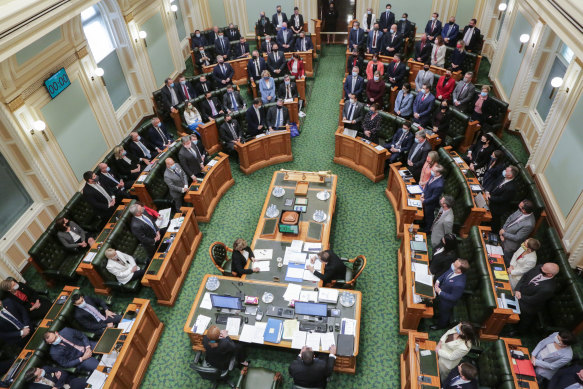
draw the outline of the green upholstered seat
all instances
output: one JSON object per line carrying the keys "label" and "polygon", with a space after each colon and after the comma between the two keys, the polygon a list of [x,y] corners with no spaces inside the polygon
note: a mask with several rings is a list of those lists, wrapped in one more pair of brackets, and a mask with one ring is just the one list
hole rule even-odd
{"label": "green upholstered seat", "polygon": [[231,258],[229,258],[229,254],[233,250],[221,242],[214,242],[209,249],[210,258],[215,266],[223,275],[228,276],[232,276],[231,269],[232,265]]}
{"label": "green upholstered seat", "polygon": [[480,355],[477,360],[477,362],[479,373],[479,383],[481,387],[498,388],[514,388],[510,362],[508,358],[505,346],[503,340],[499,339],[492,342],[485,343],[485,349]]}
{"label": "green upholstered seat", "polygon": [[[478,54],[470,53],[466,51],[464,60],[461,67],[464,72],[472,71],[473,73],[478,58]],[[446,51],[444,68],[446,69],[451,66],[451,56],[455,48],[446,46]]]}
{"label": "green upholstered seat", "polygon": [[281,382],[281,375],[268,369],[260,367],[249,367],[242,370],[236,387],[242,389],[275,389],[279,387]]}
{"label": "green upholstered seat", "polygon": [[463,174],[452,158],[446,150],[442,148],[438,149],[439,159],[439,163],[445,168],[445,178],[444,193],[453,197],[455,201],[453,206],[454,218],[454,232],[457,232],[462,226],[470,213],[473,203],[471,191],[466,182]]}

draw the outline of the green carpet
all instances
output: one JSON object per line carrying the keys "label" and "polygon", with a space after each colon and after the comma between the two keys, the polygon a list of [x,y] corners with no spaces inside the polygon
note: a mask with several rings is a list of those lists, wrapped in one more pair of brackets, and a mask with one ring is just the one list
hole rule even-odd
{"label": "green carpet", "polygon": [[[397,265],[396,256],[400,241],[396,239],[394,212],[384,193],[386,179],[375,184],[357,172],[333,163],[334,143],[345,58],[343,46],[323,47],[317,79],[308,81],[309,103],[306,110],[307,116],[303,121],[302,135],[292,140],[294,161],[265,168],[247,176],[241,173],[235,163],[231,163],[235,184],[220,201],[209,224],[201,224],[203,239],[175,305],[171,308],[159,306],[152,291],[144,287],[137,296],[151,299],[156,313],[165,324],[165,329],[143,382],[142,388],[205,388],[210,386],[188,367],[194,356],[187,336],[183,331],[185,321],[203,276],[208,273],[218,273],[209,258],[208,248],[213,241],[221,241],[230,246],[236,238],[241,237],[251,241],[273,172],[281,168],[303,170],[329,170],[338,175],[338,197],[331,238],[332,249],[341,256],[352,257],[361,254],[366,256],[369,264],[358,281],[357,289],[363,292],[363,303],[359,350],[355,375],[335,374],[328,388],[399,388],[399,356],[405,346],[405,337],[398,335]],[[252,366],[266,367],[283,373],[285,387],[292,385],[286,370],[295,353],[253,345],[248,347]],[[42,282],[34,270],[30,269],[24,275],[34,287],[42,287]],[[114,307],[120,311],[134,296],[114,296]],[[91,292],[87,280],[79,281],[84,291]],[[187,60],[187,73],[192,72],[192,64]],[[58,292],[58,287],[51,290],[52,294]],[[434,339],[440,334],[431,334]]]}

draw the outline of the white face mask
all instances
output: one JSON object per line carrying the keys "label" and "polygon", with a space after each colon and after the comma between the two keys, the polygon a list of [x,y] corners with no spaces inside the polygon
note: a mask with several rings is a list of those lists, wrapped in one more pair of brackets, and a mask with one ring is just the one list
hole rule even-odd
{"label": "white face mask", "polygon": [[15,291],[19,289],[19,285],[17,284],[15,284],[13,288],[14,291],[15,289]]}
{"label": "white face mask", "polygon": [[85,301],[77,306],[80,308],[84,308],[87,304]]}
{"label": "white face mask", "polygon": [[57,336],[53,343],[51,344],[58,345],[60,343],[61,343],[62,340],[60,336]]}
{"label": "white face mask", "polygon": [[43,377],[45,377],[46,372],[43,370],[42,369],[40,375],[41,379]]}

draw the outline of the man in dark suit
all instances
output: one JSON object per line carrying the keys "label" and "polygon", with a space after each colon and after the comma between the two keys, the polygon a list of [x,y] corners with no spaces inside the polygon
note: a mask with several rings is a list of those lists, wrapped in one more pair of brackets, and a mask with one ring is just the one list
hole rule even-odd
{"label": "man in dark suit", "polygon": [[261,52],[264,53],[270,54],[273,50],[273,46],[276,42],[277,41],[273,41],[270,35],[265,35],[264,40],[262,40],[261,45]]}
{"label": "man in dark suit", "polygon": [[439,203],[444,187],[444,179],[442,176],[444,169],[440,164],[434,164],[431,170],[431,176],[426,185],[421,196],[421,200],[423,205],[425,227],[424,228],[425,231],[431,231],[431,229],[435,215],[435,210],[439,208]]}
{"label": "man in dark suit", "polygon": [[212,57],[211,53],[206,52],[203,46],[199,46],[196,50],[194,50],[195,55],[195,59],[196,65],[200,68],[198,69],[202,69],[203,66],[207,66],[213,63]]}
{"label": "man in dark suit", "polygon": [[276,130],[289,124],[289,114],[288,109],[284,105],[283,99],[278,98],[275,106],[270,107],[267,113],[266,120],[266,124],[270,132],[271,131]]}
{"label": "man in dark suit", "polygon": [[475,90],[473,83],[472,85],[473,72],[466,72],[464,77],[461,81],[457,83],[452,96],[453,103],[456,108],[463,112],[467,111],[469,104],[474,98]]}
{"label": "man in dark suit", "polygon": [[135,130],[130,133],[131,140],[128,144],[128,149],[129,153],[137,158],[146,165],[150,164],[150,160],[157,155],[153,150],[148,142],[139,135]]}
{"label": "man in dark suit", "polygon": [[381,50],[383,33],[380,28],[378,23],[374,23],[373,29],[369,32],[367,42],[367,53],[375,54],[379,54],[380,50]]}
{"label": "man in dark suit", "polygon": [[194,181],[198,177],[203,177],[201,172],[204,167],[204,154],[191,140],[189,136],[182,136],[181,141],[183,146],[178,153],[178,157],[180,165],[188,177],[189,177]]}
{"label": "man in dark suit", "polygon": [[350,94],[354,94],[358,99],[362,94],[364,87],[364,79],[359,74],[359,67],[353,67],[351,73],[346,78],[344,85],[344,98],[346,99]]}
{"label": "man in dark suit", "polygon": [[144,211],[144,207],[138,204],[132,204],[129,208],[129,212],[134,216],[131,220],[130,227],[132,233],[143,246],[151,257],[153,256],[161,236],[160,231],[156,224],[156,220],[148,213]]}
{"label": "man in dark suit", "polygon": [[44,341],[50,345],[50,356],[57,364],[64,368],[71,368],[73,367],[91,372],[97,368],[99,361],[92,356],[96,343],[95,341],[91,341],[81,332],[71,328],[66,327],[58,331],[49,331],[44,334]]}
{"label": "man in dark suit", "polygon": [[247,70],[249,79],[253,79],[257,83],[261,79],[261,75],[264,70],[267,70],[267,64],[264,59],[260,56],[258,51],[254,50],[252,54],[252,58],[248,60],[247,66]]}
{"label": "man in dark suit", "polygon": [[225,109],[229,112],[244,110],[247,108],[239,92],[234,89],[233,85],[227,85],[227,92],[223,96],[223,109]]}
{"label": "man in dark suit", "polygon": [[358,48],[364,46],[365,38],[365,34],[364,30],[360,28],[360,22],[353,22],[353,26],[349,34],[349,50],[358,50]]}
{"label": "man in dark suit", "polygon": [[545,303],[553,297],[556,289],[556,282],[555,277],[559,272],[559,267],[556,263],[547,262],[542,265],[538,265],[524,274],[518,282],[515,288],[515,296],[519,303],[520,309],[520,318],[519,329],[522,333],[529,328],[539,311],[544,307]]}
{"label": "man in dark suit", "polygon": [[165,149],[172,144],[173,140],[172,136],[168,132],[166,128],[163,124],[158,117],[154,117],[150,120],[152,125],[148,131],[148,138],[150,145],[154,148],[157,153],[161,153]]}
{"label": "man in dark suit", "polygon": [[432,45],[428,42],[426,34],[422,34],[420,41],[415,44],[414,55],[414,60],[418,62],[429,63],[432,50]]}
{"label": "man in dark suit", "polygon": [[404,37],[402,34],[398,33],[398,29],[397,25],[392,25],[389,32],[383,35],[381,43],[381,54],[388,56],[394,56],[395,54],[400,52],[404,42]]}
{"label": "man in dark suit", "polygon": [[115,209],[116,199],[113,193],[108,192],[104,187],[100,185],[99,180],[97,175],[91,171],[87,171],[82,175],[86,183],[82,190],[82,194],[87,201],[93,208],[96,213],[102,216],[103,219],[108,220]]}
{"label": "man in dark suit", "polygon": [[417,182],[419,182],[419,178],[421,173],[422,168],[426,160],[428,152],[431,151],[431,146],[426,139],[426,135],[425,131],[421,130],[415,134],[415,143],[412,144],[408,154],[407,165],[408,170],[410,171]]}
{"label": "man in dark suit", "polygon": [[529,200],[525,199],[518,206],[519,209],[509,216],[502,227],[499,232],[502,247],[504,251],[504,258],[506,266],[510,266],[510,261],[516,251],[520,246],[533,231],[536,223],[535,217],[533,213],[534,208],[533,203]]}
{"label": "man in dark suit", "polygon": [[424,84],[419,92],[416,97],[413,104],[413,122],[418,124],[423,127],[427,126],[431,120],[432,115],[431,114],[435,98],[430,92],[430,88],[428,85]]}
{"label": "man in dark suit", "polygon": [[303,32],[304,22],[303,16],[299,13],[299,9],[298,7],[294,7],[294,13],[289,20],[289,25],[294,34],[299,34],[302,30]]}
{"label": "man in dark suit", "polygon": [[314,358],[314,353],[310,347],[306,346],[302,347],[300,354],[291,364],[288,369],[289,373],[292,378],[295,385],[303,387],[317,388],[325,388],[327,383],[327,378],[332,375],[336,358],[336,346],[332,345],[329,350],[330,353],[327,359]]}
{"label": "man in dark suit", "polygon": [[275,42],[272,47],[273,47],[273,51],[268,55],[267,64],[268,69],[273,77],[278,77],[287,72],[287,64],[284,53],[281,51],[279,51],[279,47]]}
{"label": "man in dark suit", "polygon": [[413,28],[411,23],[408,19],[408,14],[403,12],[401,20],[398,21],[397,25],[397,29],[398,33],[402,35],[404,39],[409,36]]}
{"label": "man in dark suit", "polygon": [[32,326],[29,315],[24,306],[11,299],[6,298],[0,302],[0,339],[6,344],[24,345],[32,331]]}
{"label": "man in dark suit", "polygon": [[313,50],[313,44],[311,38],[305,36],[305,32],[301,31],[299,34],[299,38],[295,40],[295,51],[306,51]]}
{"label": "man in dark suit", "polygon": [[28,389],[52,389],[56,388],[60,389],[65,388],[65,384],[71,389],[84,389],[87,385],[87,378],[83,378],[70,375],[67,371],[51,366],[45,366],[41,367],[31,367],[26,371],[24,380],[29,383],[28,385]]}
{"label": "man in dark suit", "polygon": [[220,32],[218,26],[217,27],[216,25],[212,27],[212,32],[209,33],[207,39],[207,44],[212,45],[219,37],[222,32]]}
{"label": "man in dark suit", "polygon": [[[547,387],[547,389],[580,388],[583,386],[583,364],[580,358],[571,365],[568,365],[560,369],[554,374]],[[580,386],[572,386],[577,384]]]}
{"label": "man in dark suit", "polygon": [[454,307],[457,302],[462,296],[465,289],[466,281],[466,273],[469,268],[469,262],[465,259],[458,258],[453,264],[451,268],[441,275],[435,283],[434,288],[437,298],[439,310],[439,316],[437,325],[430,326],[431,331],[448,327],[450,318]]}
{"label": "man in dark suit", "polygon": [[212,91],[214,90],[214,86],[212,82],[212,78],[208,79],[204,75],[199,78],[199,81],[195,86],[196,91],[197,95],[202,95],[206,94],[206,92]]}
{"label": "man in dark suit", "polygon": [[410,131],[411,125],[410,121],[403,122],[402,128],[399,128],[395,133],[390,143],[388,143],[383,146],[391,152],[391,156],[388,163],[393,163],[398,161],[404,153],[401,152],[408,151],[411,147],[414,141],[414,134]]}
{"label": "man in dark suit", "polygon": [[283,25],[277,34],[277,42],[280,48],[285,52],[292,52],[294,45],[294,36],[291,30],[287,28],[287,23],[284,21]]}
{"label": "man in dark suit", "polygon": [[283,23],[287,23],[288,21],[287,15],[283,12],[282,13],[281,7],[279,4],[276,9],[276,13],[273,14],[271,22],[272,24],[277,30],[278,32],[282,27],[283,29]]}
{"label": "man in dark suit", "polygon": [[297,88],[295,82],[292,82],[289,75],[284,75],[284,82],[279,85],[277,92],[277,97],[285,100],[292,99],[298,97],[298,93]]}
{"label": "man in dark suit", "polygon": [[225,121],[219,128],[219,136],[221,140],[224,150],[228,153],[232,155],[235,150],[235,142],[241,142],[241,130],[238,121],[232,119],[230,112],[225,117]]}
{"label": "man in dark suit", "polygon": [[236,41],[240,39],[241,35],[238,29],[236,28],[235,27],[233,23],[230,23],[227,30],[226,31],[227,38],[232,42],[232,41]]}
{"label": "man in dark suit", "polygon": [[255,136],[265,131],[265,113],[262,104],[261,99],[257,98],[253,100],[253,105],[246,110],[247,131],[248,136]]}
{"label": "man in dark suit", "polygon": [[457,42],[457,38],[459,31],[459,26],[455,22],[455,17],[451,16],[448,23],[444,25],[441,34],[443,38],[446,45],[450,47],[455,47]]}
{"label": "man in dark suit", "polygon": [[263,36],[267,34],[273,34],[274,32],[274,28],[270,20],[266,16],[264,11],[260,12],[260,17],[256,25],[256,32],[257,36]]}
{"label": "man in dark suit", "polygon": [[104,332],[106,328],[112,328],[117,324],[121,322],[122,316],[111,311],[103,300],[97,297],[85,296],[81,294],[74,294],[72,300],[75,306],[74,318],[81,326],[86,331],[91,332],[99,336]]}
{"label": "man in dark suit", "polygon": [[324,285],[325,286],[335,280],[341,279],[344,280],[346,276],[346,270],[347,268],[339,257],[335,253],[330,250],[326,250],[319,253],[317,256],[320,261],[325,264],[324,273],[322,273],[317,269],[315,269],[313,265],[316,259],[317,259],[315,255],[311,256],[310,263],[306,268],[314,274],[314,275],[322,280]]}
{"label": "man in dark suit", "polygon": [[382,13],[380,15],[380,27],[384,33],[387,33],[390,28],[394,23],[395,25],[395,16],[393,12],[391,10],[391,4],[386,4],[386,10]]}
{"label": "man in dark suit", "polygon": [[179,85],[177,86],[179,93],[179,98],[181,102],[188,101],[195,98],[196,96],[196,92],[193,86],[186,79],[182,74],[179,78]]}
{"label": "man in dark suit", "polygon": [[167,78],[165,81],[165,86],[161,90],[166,111],[170,111],[170,107],[176,107],[180,102],[180,93],[174,82],[172,78]]}
{"label": "man in dark suit", "polygon": [[214,367],[221,370],[227,370],[229,366],[231,358],[235,355],[236,361],[247,367],[248,363],[245,359],[245,350],[242,344],[238,342],[234,342],[228,335],[227,330],[220,330],[216,325],[212,325],[208,329],[202,340],[205,351],[205,362]]}
{"label": "man in dark suit", "polygon": [[204,122],[208,122],[212,118],[216,118],[225,113],[219,100],[216,96],[212,96],[212,92],[207,92],[205,95],[205,99],[200,102],[201,114]]}
{"label": "man in dark suit", "polygon": [[478,369],[471,364],[466,362],[459,364],[456,368],[452,369],[448,375],[443,382],[442,389],[478,389],[478,384],[476,379],[478,374]]}
{"label": "man in dark suit", "polygon": [[364,108],[363,104],[357,101],[356,96],[352,93],[348,95],[349,99],[344,101],[345,102],[342,114],[343,118],[344,126],[351,129],[359,131],[364,115]]}
{"label": "man in dark suit", "polygon": [[220,88],[224,87],[228,84],[232,83],[232,78],[234,74],[234,70],[230,64],[225,62],[223,56],[219,55],[217,57],[217,64],[214,68],[212,74],[216,84]]}
{"label": "man in dark suit", "polygon": [[249,45],[246,41],[246,38],[243,36],[239,38],[239,43],[235,45],[234,50],[234,54],[236,58],[240,58],[249,57],[250,53]]}
{"label": "man in dark suit", "polygon": [[466,50],[472,52],[476,52],[479,48],[481,38],[480,33],[481,35],[480,29],[476,28],[477,19],[471,19],[468,25],[464,27],[462,34],[462,40],[464,41]]}
{"label": "man in dark suit", "polygon": [[113,193],[116,197],[123,198],[130,198],[131,196],[127,191],[131,186],[131,184],[126,182],[122,179],[114,172],[110,168],[107,164],[102,162],[98,164],[99,172],[99,182],[104,188],[109,193]]}
{"label": "man in dark suit", "polygon": [[428,21],[425,28],[425,33],[429,41],[434,42],[435,37],[441,34],[442,26],[442,24],[440,20],[438,20],[439,14],[435,12],[432,15],[431,20]]}
{"label": "man in dark suit", "polygon": [[208,44],[205,37],[201,34],[200,30],[196,29],[198,30],[195,30],[194,35],[191,35],[191,47],[193,51],[196,51],[199,47],[203,46],[203,47],[207,45]]}
{"label": "man in dark suit", "polygon": [[223,33],[221,30],[218,34],[218,38],[214,41],[215,50],[215,54],[223,57],[228,60],[230,54],[231,48],[231,46],[229,40],[225,38]]}
{"label": "man in dark suit", "polygon": [[[183,206],[184,195],[189,189],[189,184],[187,175],[179,164],[175,162],[173,158],[166,158],[165,162],[166,168],[164,172],[164,183],[168,186],[169,193],[173,200],[175,210],[179,210]],[[187,135],[186,138],[190,138]]]}
{"label": "man in dark suit", "polygon": [[489,192],[485,192],[485,198],[488,202],[489,207],[492,215],[492,230],[497,231],[501,225],[502,219],[513,207],[511,201],[514,197],[516,187],[514,179],[518,175],[519,171],[515,166],[508,166],[503,172],[502,176],[500,177],[493,190]]}
{"label": "man in dark suit", "polygon": [[406,65],[401,59],[401,54],[395,54],[394,58],[392,63],[387,66],[387,70],[385,76],[387,80],[392,86],[396,86],[399,88],[401,88],[406,78],[407,71],[406,70]]}

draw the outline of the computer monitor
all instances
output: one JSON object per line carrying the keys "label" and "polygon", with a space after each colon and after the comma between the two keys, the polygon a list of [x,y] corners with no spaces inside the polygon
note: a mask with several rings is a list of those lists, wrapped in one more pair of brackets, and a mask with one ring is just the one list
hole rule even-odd
{"label": "computer monitor", "polygon": [[223,295],[211,294],[211,303],[214,308],[224,308],[238,310],[242,310],[242,305],[240,300],[238,297],[228,296]]}
{"label": "computer monitor", "polygon": [[301,315],[316,316],[327,317],[327,304],[316,303],[302,302],[296,301],[294,306],[296,315]]}

